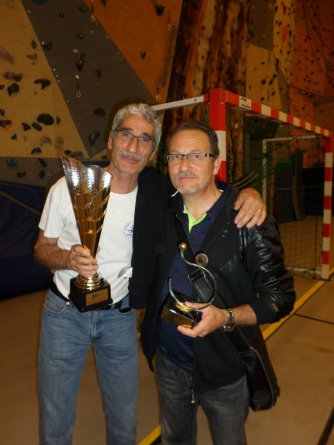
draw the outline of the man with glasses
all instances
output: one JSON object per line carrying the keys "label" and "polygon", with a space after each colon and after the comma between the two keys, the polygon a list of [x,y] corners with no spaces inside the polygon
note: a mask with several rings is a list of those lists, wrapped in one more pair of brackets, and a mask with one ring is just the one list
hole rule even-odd
{"label": "man with glasses", "polygon": [[[136,309],[144,308],[151,289],[157,252],[155,250],[168,201],[173,189],[164,175],[160,175],[154,168],[144,168],[154,156],[160,139],[161,125],[154,110],[145,104],[131,104],[119,110],[115,116],[108,142],[110,161],[107,171],[113,176],[107,211],[96,257],[92,258],[89,251],[81,246],[73,210],[65,179],[61,179],[50,189],[39,226],[40,232],[35,248],[35,258],[55,273],[48,293],[43,312],[40,342],[39,363],[39,397],[41,418],[40,445],[62,444],[67,445],[72,444],[72,435],[75,418],[77,393],[88,350],[92,346],[94,350],[107,421],[107,443],[115,445],[134,445],[136,441],[136,411],[138,376],[138,368],[136,324]],[[84,277],[93,276],[98,269],[111,286],[112,305],[83,313],[79,312],[68,298],[70,282],[78,273]],[[250,190],[245,192],[237,202],[237,208],[242,208],[236,220],[237,225],[259,223],[265,216],[265,207],[257,195]]]}
{"label": "man with glasses", "polygon": [[284,255],[276,222],[269,216],[260,227],[238,229],[233,222],[235,215],[233,204],[237,196],[237,190],[225,183],[214,180],[220,164],[217,135],[210,126],[194,121],[182,121],[172,135],[169,143],[167,157],[170,180],[177,191],[167,211],[158,247],[159,257],[155,274],[155,285],[148,301],[141,334],[144,353],[153,369],[152,359],[156,351],[156,374],[161,410],[162,444],[167,445],[196,445],[196,409],[201,405],[209,421],[214,445],[246,445],[244,425],[248,415],[249,401],[244,367],[237,350],[228,336],[236,325],[243,327],[244,334],[250,341],[255,333],[257,325],[275,322],[291,312],[296,297],[293,287],[293,277],[284,267]]}

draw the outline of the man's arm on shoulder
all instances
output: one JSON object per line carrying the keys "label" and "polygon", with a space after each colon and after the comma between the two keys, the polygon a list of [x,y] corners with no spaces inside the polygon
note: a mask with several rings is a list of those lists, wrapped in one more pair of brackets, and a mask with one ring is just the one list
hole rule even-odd
{"label": "man's arm on shoulder", "polygon": [[248,229],[256,225],[258,226],[262,224],[265,219],[267,214],[266,210],[266,206],[262,200],[260,194],[253,188],[246,188],[240,192],[239,196],[235,202],[234,209],[239,211],[234,221],[238,228],[242,228],[245,224]]}
{"label": "man's arm on shoulder", "polygon": [[96,259],[92,258],[88,250],[79,245],[75,245],[69,250],[62,249],[57,246],[58,238],[49,238],[44,235],[44,231],[40,230],[38,238],[34,247],[34,255],[37,262],[42,265],[48,268],[53,272],[59,270],[72,269],[86,277],[92,276],[98,268]]}

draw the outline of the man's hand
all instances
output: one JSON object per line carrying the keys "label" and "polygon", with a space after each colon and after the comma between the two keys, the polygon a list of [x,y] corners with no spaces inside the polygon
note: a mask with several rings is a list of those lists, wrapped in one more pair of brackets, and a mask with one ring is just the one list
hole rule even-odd
{"label": "man's hand", "polygon": [[[187,336],[195,338],[199,336],[202,337],[219,328],[225,323],[226,319],[226,313],[225,311],[214,306],[210,304],[210,306],[202,310],[201,309],[202,317],[201,321],[193,328],[191,329],[185,327],[179,326],[177,328],[181,333]],[[203,304],[188,302],[187,301],[186,305],[194,308],[203,306]]]}
{"label": "man's hand", "polygon": [[259,193],[255,189],[251,188],[246,188],[240,192],[239,196],[234,205],[234,209],[239,211],[234,221],[238,228],[242,228],[245,224],[248,229],[256,225],[261,225],[264,221],[267,214],[266,210],[266,206],[263,202]]}
{"label": "man's hand", "polygon": [[98,268],[97,260],[91,256],[90,251],[86,249],[79,245],[74,245],[69,252],[68,259],[68,267],[73,270],[77,272],[82,276],[88,278],[94,275]]}

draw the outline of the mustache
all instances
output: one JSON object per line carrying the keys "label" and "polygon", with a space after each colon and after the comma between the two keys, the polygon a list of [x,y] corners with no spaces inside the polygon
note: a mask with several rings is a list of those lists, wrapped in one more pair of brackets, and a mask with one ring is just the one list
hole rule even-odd
{"label": "mustache", "polygon": [[180,172],[177,176],[178,178],[187,177],[193,177],[197,178],[197,176],[193,173],[190,171],[183,171],[185,172]]}
{"label": "mustache", "polygon": [[137,161],[141,161],[142,159],[142,157],[135,154],[130,153],[125,151],[119,153],[120,156],[125,158],[129,158],[133,159]]}

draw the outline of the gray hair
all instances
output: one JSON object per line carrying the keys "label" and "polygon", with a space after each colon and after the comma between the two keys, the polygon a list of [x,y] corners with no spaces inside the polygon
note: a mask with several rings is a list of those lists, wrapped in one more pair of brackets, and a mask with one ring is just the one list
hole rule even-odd
{"label": "gray hair", "polygon": [[217,158],[220,154],[218,143],[218,138],[216,133],[211,126],[203,122],[196,121],[196,120],[189,119],[181,121],[172,133],[171,138],[177,133],[182,131],[191,130],[196,130],[204,132],[208,136],[210,145],[211,153]]}
{"label": "gray hair", "polygon": [[113,121],[112,127],[112,131],[117,130],[121,122],[126,116],[133,115],[141,116],[147,121],[153,124],[154,128],[154,138],[157,146],[160,140],[161,134],[161,124],[159,120],[156,112],[153,108],[148,105],[144,103],[132,103],[120,109],[116,114]]}

